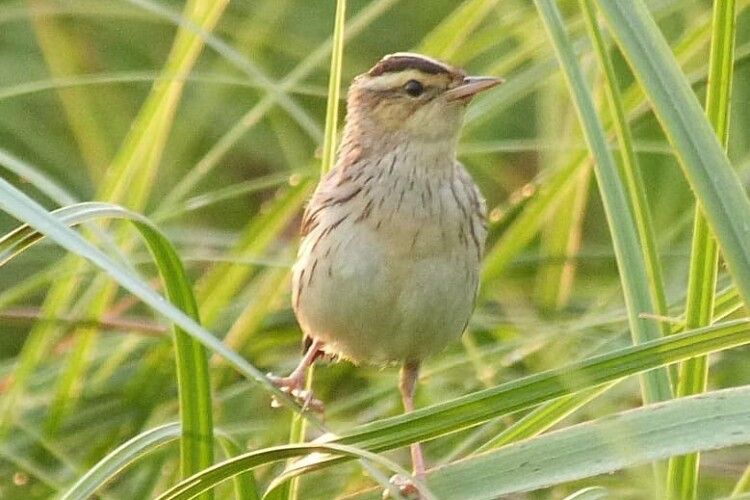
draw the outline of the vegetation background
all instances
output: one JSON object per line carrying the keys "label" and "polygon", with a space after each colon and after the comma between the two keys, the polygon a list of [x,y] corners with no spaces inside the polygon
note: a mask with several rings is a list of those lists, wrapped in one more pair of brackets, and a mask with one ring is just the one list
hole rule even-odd
{"label": "vegetation background", "polygon": [[[406,443],[423,438],[430,467],[442,466],[427,482],[436,498],[490,498],[532,490],[528,498],[720,498],[750,494],[749,351],[750,333],[742,298],[748,296],[750,206],[741,194],[750,173],[750,1],[654,0],[633,2],[552,0],[351,0],[346,2],[287,0],[3,0],[0,4],[0,231],[0,446],[0,498],[85,498],[95,491],[103,498],[150,498],[228,456],[241,457],[200,480],[217,481],[258,466],[216,487],[216,498],[256,498],[281,477],[285,459],[311,450],[277,446],[300,440],[299,409],[271,409],[269,386],[241,375],[288,372],[299,356],[300,334],[289,305],[289,268],[294,256],[299,215],[336,135],[327,114],[331,69],[343,87],[387,52],[414,50],[445,59],[476,74],[503,75],[508,82],[471,105],[459,153],[489,202],[491,222],[484,279],[476,313],[464,337],[426,364],[417,398],[422,414],[402,418],[394,368],[353,367],[346,362],[315,369],[314,391],[327,405],[324,425],[352,447],[327,450],[367,459],[324,468],[282,483],[269,498],[376,498],[394,463],[408,464]],[[190,338],[210,332],[251,364],[200,349]],[[174,333],[169,327],[179,314],[140,288],[145,282],[186,312]],[[697,196],[729,265],[716,267],[716,247],[704,219],[694,216]],[[103,260],[65,227],[70,225],[109,257]],[[40,242],[30,229],[13,232],[23,221],[51,237]],[[696,115],[698,101],[709,104],[708,118]],[[671,400],[709,389],[703,399]],[[709,359],[666,365],[717,351]],[[30,200],[49,210],[71,207],[52,217]],[[175,256],[184,263],[194,299]],[[309,437],[321,434],[312,421]]]}

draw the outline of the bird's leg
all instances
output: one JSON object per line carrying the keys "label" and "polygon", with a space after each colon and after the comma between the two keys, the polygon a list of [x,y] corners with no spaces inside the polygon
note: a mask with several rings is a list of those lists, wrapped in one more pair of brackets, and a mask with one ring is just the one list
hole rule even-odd
{"label": "bird's leg", "polygon": [[[309,407],[316,411],[322,412],[323,406],[321,401],[314,399],[312,392],[306,389],[306,378],[307,370],[323,352],[323,342],[314,339],[313,341],[303,356],[296,368],[286,377],[278,377],[268,373],[268,376],[272,383],[281,390],[290,394],[302,404],[304,408]],[[274,399],[273,404],[274,408],[280,406],[278,402]]]}
{"label": "bird's leg", "polygon": [[[414,411],[414,398],[419,372],[419,362],[413,361],[407,361],[403,366],[400,373],[400,382],[399,387],[405,412],[408,413]],[[413,475],[417,480],[421,481],[425,479],[426,473],[425,463],[420,443],[411,443],[410,447],[413,470]],[[420,498],[419,491],[411,480],[397,475],[391,478],[391,482],[400,489],[401,494],[409,498]]]}
{"label": "bird's leg", "polygon": [[[419,372],[419,363],[415,362],[407,361],[402,368],[400,375],[400,388],[404,409],[406,413],[414,411],[414,398]],[[425,476],[425,464],[420,443],[412,443],[410,448],[414,475],[417,479],[422,480]]]}

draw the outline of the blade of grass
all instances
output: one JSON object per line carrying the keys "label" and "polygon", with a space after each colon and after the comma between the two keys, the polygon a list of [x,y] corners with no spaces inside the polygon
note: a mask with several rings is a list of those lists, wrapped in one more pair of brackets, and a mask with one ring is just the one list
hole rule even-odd
{"label": "blade of grass", "polygon": [[[525,211],[505,229],[495,245],[489,249],[484,260],[483,284],[499,277],[510,262],[533,238],[548,213],[556,208],[557,204],[572,189],[574,173],[586,159],[586,154],[576,152],[566,164],[557,170],[543,183],[536,190],[533,197],[528,200]],[[524,92],[553,73],[557,66],[546,62],[535,64],[515,78],[510,78],[500,91],[494,92],[491,109],[502,109]],[[704,25],[700,25],[685,37],[675,48],[675,54],[679,61],[684,64],[692,58],[710,36],[710,21]],[[646,112],[645,97],[638,85],[633,84],[624,92],[622,100],[630,120]],[[467,119],[467,125],[480,125],[494,113],[476,112],[473,123],[470,115]],[[750,2],[743,0],[742,5],[746,8]],[[515,85],[516,90],[511,91],[507,90]],[[607,130],[611,130],[611,125],[607,125]],[[506,96],[503,92],[507,92],[511,95]]]}
{"label": "blade of grass", "polygon": [[547,430],[592,400],[611,389],[616,383],[610,383],[572,395],[563,397],[536,408],[492,439],[477,449],[473,454],[478,454],[488,450],[500,448],[511,443],[534,437]]}
{"label": "blade of grass", "polygon": [[[342,443],[351,440],[372,446],[374,450],[389,448],[432,437],[444,432],[454,432],[459,427],[464,428],[505,412],[514,411],[572,392],[571,386],[560,382],[559,377],[576,373],[573,382],[591,387],[631,374],[712,351],[737,345],[750,341],[750,333],[747,321],[735,321],[654,341],[646,345],[634,346],[557,370],[510,383],[431,408],[422,409],[407,415],[377,422],[341,437]],[[174,321],[208,347],[224,355],[245,374],[255,377],[285,401],[283,393],[275,389],[260,372],[234,353],[228,350],[210,334],[134,278],[97,250],[91,247],[74,232],[61,225],[43,210],[5,182],[0,179],[0,205],[5,210],[36,225],[72,251],[78,251],[107,270],[117,280],[148,303]],[[455,410],[460,408],[469,409],[470,415]],[[442,417],[433,419],[436,408]],[[393,435],[394,428],[400,431]]]}
{"label": "blade of grass", "polygon": [[[165,19],[178,26],[218,53],[229,63],[237,68],[251,78],[257,81],[270,93],[276,95],[276,100],[282,108],[292,116],[303,129],[313,138],[320,137],[321,133],[317,122],[295,101],[288,96],[288,91],[273,81],[263,72],[246,56],[222,40],[211,32],[213,25],[206,27],[184,15],[177,14],[164,6],[150,0],[124,0],[129,3]],[[218,5],[206,4],[218,9],[214,13],[220,15],[225,6],[225,0],[221,0]],[[201,7],[208,15],[210,11],[205,7]]]}
{"label": "blade of grass", "polygon": [[[259,283],[253,293],[254,299],[250,301],[231,326],[224,338],[224,342],[229,348],[241,353],[247,354],[248,342],[252,340],[259,331],[273,304],[278,301],[282,293],[287,290],[287,286],[290,276],[290,271],[288,267],[268,268],[258,279]],[[221,361],[220,356],[215,356],[210,360],[214,366],[220,368],[215,375],[218,385],[225,385],[227,381],[228,371]]]}
{"label": "blade of grass", "polygon": [[[302,412],[302,408],[286,394],[278,389],[262,372],[249,363],[244,358],[228,348],[213,335],[184,313],[151,289],[143,280],[87,242],[82,237],[6,181],[0,177],[0,209],[18,219],[45,236],[50,238],[64,248],[86,259],[105,272],[126,289],[152,308],[171,320],[176,325],[202,345],[219,354],[247,378],[258,382],[281,402],[297,412]],[[115,205],[96,203],[84,204],[91,217],[121,218],[133,221],[159,262],[170,266],[179,264],[179,260],[168,242],[146,217]],[[306,419],[324,432],[326,429],[314,415],[304,412]],[[372,470],[371,474],[378,478],[377,471]],[[387,477],[383,483],[387,486]]]}
{"label": "blade of grass", "polygon": [[[650,293],[649,281],[643,258],[643,251],[639,243],[635,225],[626,194],[623,190],[616,165],[608,146],[605,133],[597,115],[591,95],[565,30],[561,14],[552,0],[534,0],[556,51],[572,95],[585,137],[595,161],[594,169],[612,240],[619,271],[633,342],[639,343],[662,337],[657,324],[640,318],[641,313],[653,313],[656,309]],[[664,370],[656,370],[642,376],[641,386],[644,402],[649,403],[670,399],[672,395],[668,372]]]}
{"label": "blade of grass", "polygon": [[180,424],[175,422],[148,430],[132,438],[108,454],[93,466],[61,496],[61,500],[86,500],[92,497],[102,487],[117,476],[123,469],[157,449],[165,445],[178,440],[181,434]]}
{"label": "blade of grass", "polygon": [[423,441],[445,434],[472,427],[486,420],[532,407],[540,403],[649,370],[720,349],[732,347],[750,342],[750,328],[746,320],[730,321],[620,349],[602,355],[596,356],[556,369],[525,377],[443,403],[416,410],[409,414],[388,418],[360,426],[340,434],[334,441],[359,446],[372,451],[391,449],[418,441]]}
{"label": "blade of grass", "polygon": [[[142,177],[152,177],[160,154],[151,154],[161,150],[165,144],[155,142],[156,138],[165,141],[166,131],[170,128],[176,107],[184,87],[184,81],[167,79],[156,81],[133,124],[131,130],[114,159],[105,179],[98,198],[113,202],[120,200],[125,193],[130,191],[131,180]],[[189,73],[203,48],[204,38],[188,29],[181,27],[177,34],[170,53],[162,70],[162,74],[167,77]],[[210,32],[215,25],[229,0],[219,0],[211,2],[207,0],[198,0],[187,4],[184,17],[191,26],[196,26],[203,32]],[[134,193],[130,195],[140,199],[141,204],[146,197],[140,193]],[[148,158],[152,158],[150,164],[143,161]]]}
{"label": "blade of grass", "polygon": [[[278,446],[248,453],[223,462],[198,474],[176,485],[159,496],[156,500],[184,500],[189,499],[244,471],[269,463],[289,458],[304,456],[311,456],[315,459],[315,454],[320,454],[358,458],[376,463],[396,473],[409,475],[405,470],[393,462],[375,454],[345,445],[331,443],[327,444],[319,443],[306,443]],[[417,483],[421,494],[428,499],[436,498],[425,487]],[[275,482],[271,487],[277,487]],[[280,480],[287,480],[286,476]]]}
{"label": "blade of grass", "polygon": [[322,175],[326,173],[332,169],[335,161],[335,156],[338,124],[341,81],[343,62],[343,53],[345,38],[346,0],[337,0],[335,13],[332,48],[330,65],[328,95],[327,102],[324,140],[321,164]]}
{"label": "blade of grass", "polygon": [[[613,128],[621,153],[620,172],[626,186],[631,209],[642,250],[648,286],[656,314],[667,315],[667,309],[663,278],[652,220],[640,167],[634,150],[632,134],[628,122],[616,73],[605,42],[601,32],[591,0],[580,0],[581,8],[589,36],[594,44],[594,50],[605,77],[605,91]],[[662,335],[667,333],[662,329]]]}
{"label": "blade of grass", "polygon": [[43,170],[27,163],[6,150],[0,148],[0,163],[7,169],[28,182],[50,199],[59,205],[69,205],[77,202],[76,197],[65,188],[57,183],[46,175]]}
{"label": "blade of grass", "polygon": [[[735,0],[715,0],[706,105],[706,115],[722,146],[727,149],[729,135],[729,116],[731,105],[731,90],[733,77],[735,34]],[[695,213],[685,318],[686,328],[695,328],[710,324],[713,318],[719,257],[717,244],[698,205]],[[697,453],[670,459],[667,480],[667,496],[671,499],[696,499],[698,494],[699,456]],[[702,393],[706,390],[708,378],[708,360],[705,356],[687,361],[681,365],[677,382],[677,396],[685,396]]]}
{"label": "blade of grass", "polygon": [[726,260],[731,274],[746,304],[750,298],[750,223],[750,204],[742,186],[712,128],[659,30],[642,1],[616,2],[596,0],[618,45],[653,104],[654,111],[676,152],[686,178],[693,189]]}
{"label": "blade of grass", "polygon": [[[260,500],[260,496],[258,492],[258,488],[252,471],[247,471],[233,477],[234,489],[234,498],[237,500]],[[216,435],[217,439],[223,450],[226,459],[230,459],[241,454],[243,450],[230,436],[217,430]]]}
{"label": "blade of grass", "polygon": [[[356,445],[370,452],[379,452],[467,428],[492,418],[518,411],[546,400],[621,379],[630,375],[709,352],[750,342],[750,320],[715,325],[683,334],[670,336],[618,350],[557,369],[526,377],[400,416],[388,418],[357,427],[338,436],[326,436],[310,444],[285,446],[268,449],[268,453],[283,454],[280,458],[296,454],[301,447],[328,444]],[[187,498],[255,465],[265,451],[259,451],[219,464],[179,483],[159,498]],[[716,400],[723,401],[727,392],[736,391],[737,396],[729,404],[733,410],[727,414],[747,419],[750,415],[744,402],[748,388],[723,391]],[[736,434],[737,426],[725,426],[725,430],[720,434],[722,443],[740,443],[749,438],[746,424],[742,433]],[[315,470],[341,462],[344,457],[320,459],[308,467],[298,463],[297,473]],[[689,404],[690,398],[660,404],[654,408],[680,408],[674,411],[684,418],[691,418],[682,405]],[[488,454],[483,454],[467,461],[480,460],[485,457],[525,448],[525,442]],[[716,409],[718,405],[711,399],[704,401],[697,397],[691,400],[704,407]],[[620,447],[606,445],[601,450],[623,458]],[[663,458],[679,451],[660,445],[656,450],[649,449],[649,454],[663,449],[665,455],[654,458]],[[640,415],[658,413],[652,406],[631,412]],[[590,440],[576,435],[575,441],[585,446]],[[670,435],[670,442],[679,448],[681,440]],[[563,469],[567,462],[558,458],[555,463]],[[712,417],[715,426],[722,427],[725,423]],[[557,432],[536,439],[553,439]],[[497,481],[504,481],[504,476],[493,473]],[[487,483],[480,481],[473,487],[481,488]],[[521,462],[513,461],[513,466],[518,469]],[[620,436],[620,433],[604,433],[610,436]],[[671,413],[667,424],[676,418]],[[733,441],[726,441],[726,436],[732,436]],[[717,435],[713,430],[706,435]],[[566,431],[574,432],[577,426]],[[531,472],[523,469],[523,475]],[[619,437],[615,442],[623,443]],[[650,456],[642,461],[652,460]]]}
{"label": "blade of grass", "polygon": [[741,499],[747,499],[750,495],[746,492],[750,491],[750,467],[748,467],[741,476],[733,489],[731,494],[731,498]]}
{"label": "blade of grass", "polygon": [[[123,83],[147,83],[152,84],[156,81],[165,79],[174,80],[180,79],[186,82],[209,84],[216,86],[243,87],[261,89],[266,87],[256,81],[217,72],[195,72],[189,75],[175,75],[169,78],[154,71],[113,71],[111,72],[95,72],[54,78],[29,81],[14,85],[0,88],[0,101],[46,91]],[[289,89],[289,93],[321,97],[325,97],[327,91],[320,86],[300,84]]]}
{"label": "blade of grass", "polygon": [[[174,333],[181,424],[183,431],[180,443],[182,476],[186,477],[199,470],[209,466],[213,463],[213,433],[211,397],[207,358],[204,347],[175,324]],[[63,209],[63,223],[75,224],[105,215],[115,215],[132,220],[141,232],[157,264],[170,301],[186,313],[192,319],[198,323],[198,309],[187,276],[174,248],[146,219],[104,204],[85,203]],[[40,235],[27,226],[22,226],[0,241],[0,261],[8,260],[1,255],[13,256],[40,239]]]}
{"label": "blade of grass", "polygon": [[590,487],[584,488],[564,498],[564,500],[604,500],[612,497],[611,496],[607,489],[599,486]]}
{"label": "blade of grass", "polygon": [[[539,267],[535,282],[535,299],[545,313],[550,313],[564,309],[568,304],[572,290],[576,267],[576,261],[572,258],[580,251],[582,226],[585,217],[590,188],[591,168],[583,168],[576,175],[577,179],[573,181],[574,187],[568,195],[563,198],[555,211],[554,217],[550,217],[541,232],[540,254],[555,260]],[[566,113],[569,109],[560,107],[560,85],[555,85],[546,95],[541,107],[540,123],[547,124],[543,131],[544,136],[552,139],[570,137],[573,119],[562,120],[561,108],[567,116],[572,117],[572,113]],[[542,153],[540,164],[548,165],[557,163],[556,155]],[[563,128],[562,134],[559,128],[561,124]]]}
{"label": "blade of grass", "polygon": [[[128,134],[99,186],[99,199],[118,200],[127,193],[129,205],[140,208],[147,199],[176,106],[182,94],[184,82],[178,80],[162,82],[157,81],[134,121]],[[7,391],[0,412],[0,433],[6,430],[15,413],[15,403],[24,392],[28,379],[44,357],[60,332],[52,322],[39,322],[30,332],[17,362],[11,387]],[[71,256],[61,264],[64,273],[71,278],[53,283],[44,301],[43,315],[52,318],[63,315],[70,306],[80,285],[78,278],[87,266],[83,261]],[[187,74],[193,66],[202,48],[201,38],[183,30],[179,30],[162,71],[164,75]],[[227,1],[195,0],[187,4],[185,17],[192,20],[205,31],[213,28]],[[137,179],[138,186],[131,185],[132,179]],[[79,344],[78,349],[83,349],[88,346]]]}
{"label": "blade of grass", "polygon": [[[346,0],[337,0],[334,21],[332,40],[333,40],[330,65],[328,95],[326,113],[325,131],[321,164],[321,178],[334,167],[339,116],[339,105],[345,36],[346,6]],[[307,429],[306,421],[298,415],[293,415],[290,430],[289,443],[293,445],[305,442],[305,437]],[[299,479],[295,477],[290,482],[282,481],[283,488],[278,490],[280,495],[290,500],[296,500],[299,496]],[[314,366],[312,365],[307,369],[306,380],[306,389],[311,391],[314,378]],[[293,467],[290,462],[286,468]],[[275,479],[283,478],[283,474]],[[269,491],[275,490],[272,486]]]}
{"label": "blade of grass", "polygon": [[525,491],[535,490],[566,482],[611,472],[690,451],[724,448],[750,442],[750,408],[746,403],[750,393],[750,386],[708,393],[704,396],[680,399],[636,409],[577,425],[492,452],[451,464],[436,471],[428,477],[428,483],[435,492],[446,498],[460,498],[468,500],[490,499]]}

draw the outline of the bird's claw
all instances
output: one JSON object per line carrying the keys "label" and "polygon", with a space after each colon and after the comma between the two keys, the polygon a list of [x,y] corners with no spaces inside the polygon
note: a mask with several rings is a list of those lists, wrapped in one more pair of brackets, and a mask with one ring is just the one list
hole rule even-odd
{"label": "bird's claw", "polygon": [[[390,483],[397,488],[401,496],[409,500],[420,500],[422,497],[417,487],[411,477],[409,477],[397,474],[390,478]],[[383,500],[386,500],[392,498],[389,490],[385,490],[382,496]]]}
{"label": "bird's claw", "polygon": [[[270,374],[266,374],[273,384],[282,391],[288,394],[297,402],[302,406],[302,411],[312,410],[314,412],[322,414],[324,411],[324,406],[323,402],[315,398],[312,391],[304,388],[304,379],[297,377],[280,377]],[[271,407],[278,408],[282,406],[280,402],[276,397],[272,397]]]}

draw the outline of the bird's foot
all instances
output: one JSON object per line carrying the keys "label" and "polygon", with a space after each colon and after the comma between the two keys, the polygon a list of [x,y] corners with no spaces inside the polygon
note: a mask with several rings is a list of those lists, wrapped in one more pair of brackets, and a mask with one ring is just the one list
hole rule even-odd
{"label": "bird's foot", "polygon": [[[292,375],[285,377],[281,377],[275,376],[269,373],[267,376],[276,387],[289,395],[302,406],[303,411],[310,410],[321,414],[325,411],[323,402],[315,398],[313,392],[305,388],[305,381],[304,376]],[[272,397],[272,407],[277,408],[283,406],[276,397]]]}
{"label": "bird's foot", "polygon": [[[423,498],[411,477],[409,477],[397,474],[391,477],[390,483],[397,488],[401,496],[409,500],[419,500]],[[384,490],[382,497],[385,500],[392,498],[389,490]]]}

